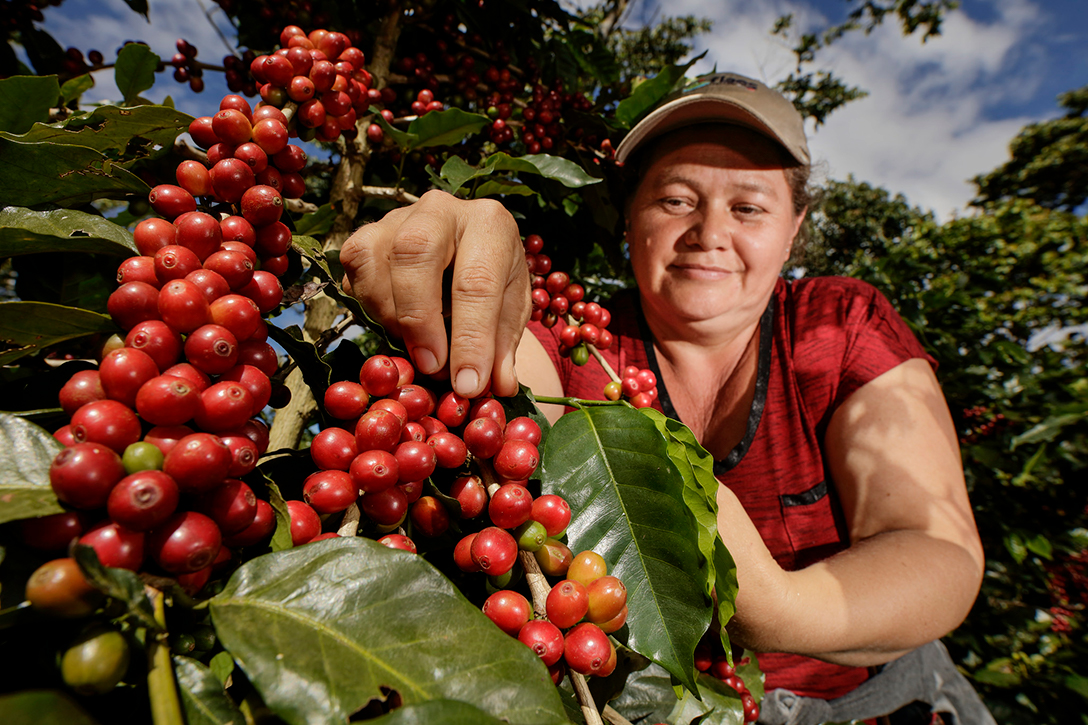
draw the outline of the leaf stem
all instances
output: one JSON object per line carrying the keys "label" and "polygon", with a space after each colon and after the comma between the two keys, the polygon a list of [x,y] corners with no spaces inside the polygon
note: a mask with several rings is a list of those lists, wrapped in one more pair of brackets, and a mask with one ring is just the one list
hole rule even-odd
{"label": "leaf stem", "polygon": [[609,406],[624,405],[626,401],[616,401],[584,399],[569,397],[563,397],[541,396],[534,395],[535,402],[540,403],[570,406],[576,409],[581,409],[586,407]]}
{"label": "leaf stem", "polygon": [[147,594],[152,602],[156,622],[162,627],[163,631],[157,634],[147,630],[149,669],[147,678],[153,725],[185,725],[175,682],[169,647],[166,643],[166,631],[164,599],[163,592],[147,586]]}

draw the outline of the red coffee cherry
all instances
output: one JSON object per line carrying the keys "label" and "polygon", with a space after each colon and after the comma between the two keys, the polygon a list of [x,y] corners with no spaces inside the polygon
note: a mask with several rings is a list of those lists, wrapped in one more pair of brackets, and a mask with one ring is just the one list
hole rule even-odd
{"label": "red coffee cherry", "polygon": [[161,320],[148,320],[135,325],[127,334],[125,340],[126,347],[142,351],[151,357],[159,371],[165,370],[175,364],[180,357],[183,343],[180,335]]}
{"label": "red coffee cherry", "polygon": [[200,395],[200,403],[194,415],[194,421],[202,430],[214,433],[223,433],[237,428],[244,424],[253,415],[254,401],[246,387],[235,381],[223,380],[210,386]]}
{"label": "red coffee cherry", "polygon": [[275,374],[279,365],[278,357],[274,349],[266,342],[254,339],[239,342],[237,363],[251,366],[256,368],[266,375],[271,376]]}
{"label": "red coffee cherry", "polygon": [[433,392],[420,386],[409,383],[399,382],[403,379],[404,374],[399,363],[395,359],[391,358],[396,366],[399,374],[398,381],[398,387],[388,395],[388,399],[394,400],[404,405],[409,421],[417,421],[423,417],[431,415],[436,407],[437,399]]}
{"label": "red coffee cherry", "polygon": [[369,395],[376,397],[387,396],[395,390],[400,374],[396,364],[386,355],[374,355],[367,359],[360,370],[360,382]]}
{"label": "red coffee cherry", "polygon": [[147,531],[161,524],[173,514],[179,502],[179,493],[177,485],[167,474],[156,470],[147,470],[135,473],[125,477],[113,488],[107,501],[107,511],[112,521],[132,531]]}
{"label": "red coffee cherry", "polygon": [[523,416],[512,419],[507,425],[504,432],[505,440],[517,440],[526,441],[538,447],[542,438],[542,433],[539,425],[529,417]]}
{"label": "red coffee cherry", "polygon": [[200,212],[193,212],[179,217],[175,222],[177,229],[177,244],[191,250],[203,262],[213,253],[218,250],[223,240],[221,227],[218,219],[206,213]]}
{"label": "red coffee cherry", "polygon": [[252,225],[241,216],[233,215],[225,218],[220,221],[223,241],[240,241],[248,246],[253,247],[256,241],[256,232]]}
{"label": "red coffee cherry", "polygon": [[493,458],[502,448],[504,441],[502,428],[497,421],[488,417],[479,417],[472,420],[466,425],[463,433],[464,443],[468,450],[474,457],[487,460]]}
{"label": "red coffee cherry", "polygon": [[364,451],[379,449],[385,451],[392,452],[400,442],[403,424],[397,416],[384,409],[371,409],[360,418],[355,429],[355,433],[358,449]]}
{"label": "red coffee cherry", "polygon": [[134,242],[141,255],[152,256],[163,247],[176,244],[176,227],[168,220],[157,218],[149,218],[138,223],[133,231]]}
{"label": "red coffee cherry", "polygon": [[100,562],[104,566],[138,571],[143,563],[145,548],[145,533],[130,530],[114,522],[105,521],[92,528],[79,539],[79,543],[93,548]]}
{"label": "red coffee cherry", "polygon": [[607,636],[597,625],[590,623],[584,623],[573,628],[565,635],[564,658],[568,666],[573,670],[585,676],[596,674],[602,674],[611,656],[612,648]]}
{"label": "red coffee cherry", "polygon": [[209,316],[212,323],[224,327],[230,331],[239,342],[245,341],[255,335],[260,328],[262,320],[259,309],[253,301],[247,297],[237,294],[227,294],[212,302],[209,307]]}
{"label": "red coffee cherry", "polygon": [[347,472],[340,470],[322,470],[308,476],[303,483],[303,500],[320,514],[329,514],[344,511],[358,499],[359,491],[352,478]]}
{"label": "red coffee cherry", "polygon": [[[426,438],[426,443],[434,450],[438,466],[442,468],[453,469],[461,467],[467,459],[468,450],[463,440],[454,434],[447,432],[441,432]],[[408,426],[418,426],[425,437],[426,434],[425,428],[417,423],[409,423]]]}
{"label": "red coffee cherry", "polygon": [[157,309],[162,321],[177,333],[190,333],[208,322],[210,318],[210,308],[204,293],[192,282],[186,279],[169,281],[158,294]]}
{"label": "red coffee cherry", "polygon": [[464,476],[455,480],[450,488],[449,495],[457,500],[460,505],[462,518],[473,518],[481,513],[487,505],[488,501],[487,491],[478,476]]}
{"label": "red coffee cherry", "polygon": [[532,497],[526,488],[512,483],[502,485],[492,496],[488,508],[489,517],[495,526],[505,529],[514,529],[529,520],[532,507]]}
{"label": "red coffee cherry", "polygon": [[159,374],[159,370],[153,359],[143,351],[126,347],[111,352],[104,357],[99,368],[100,380],[108,398],[118,401],[134,408],[138,391],[142,385]]}
{"label": "red coffee cherry", "polygon": [[173,574],[182,574],[195,572],[209,566],[214,562],[222,544],[222,534],[212,519],[205,515],[194,511],[184,511],[175,514],[163,524],[150,532],[147,539],[148,553],[161,568]]}
{"label": "red coffee cherry", "polygon": [[206,374],[213,375],[224,373],[238,363],[238,344],[236,338],[223,326],[212,324],[206,324],[193,331],[186,341],[184,348],[186,357],[193,366]]}
{"label": "red coffee cherry", "polygon": [[253,366],[244,364],[239,364],[220,375],[220,382],[230,381],[239,383],[249,392],[253,402],[253,409],[250,416],[256,416],[269,402],[272,390],[272,386],[268,376],[264,372]]}
{"label": "red coffee cherry", "polygon": [[141,417],[149,423],[159,426],[175,426],[183,424],[192,419],[200,405],[200,391],[188,381],[171,375],[163,375],[151,379],[141,387],[136,397],[135,406]]}
{"label": "red coffee cherry", "polygon": [[80,443],[100,443],[112,449],[118,454],[122,454],[127,446],[139,440],[141,431],[139,420],[134,412],[125,404],[112,400],[104,400],[89,403],[81,407],[73,414],[70,425],[73,438]]}
{"label": "red coffee cherry", "polygon": [[211,179],[207,168],[200,161],[186,160],[180,163],[175,171],[178,185],[193,196],[205,196],[211,194]]}
{"label": "red coffee cherry", "polygon": [[26,583],[26,597],[34,609],[47,615],[64,618],[82,618],[91,615],[103,601],[104,595],[87,581],[75,560],[69,557],[48,561],[33,572]]}
{"label": "red coffee cherry", "polygon": [[527,441],[514,439],[506,441],[498,453],[494,456],[493,462],[496,472],[505,479],[514,480],[528,479],[539,463],[539,453],[535,445]]}
{"label": "red coffee cherry", "polygon": [[626,589],[622,581],[615,577],[606,575],[592,581],[586,588],[588,599],[588,609],[586,617],[589,621],[599,624],[608,622],[618,616],[626,605],[627,599]]}
{"label": "red coffee cherry", "polygon": [[57,453],[50,467],[50,481],[53,491],[61,502],[77,509],[96,509],[104,506],[112,489],[126,474],[120,456],[107,446],[97,443],[78,443]]}
{"label": "red coffee cherry", "polygon": [[233,157],[244,161],[253,170],[255,177],[259,175],[268,168],[268,155],[258,144],[251,142],[246,142],[237,147],[234,151]]}
{"label": "red coffee cherry", "polygon": [[395,548],[410,552],[414,554],[417,553],[417,549],[413,541],[406,536],[398,534],[388,534],[378,539],[378,542],[390,548]]}
{"label": "red coffee cherry", "polygon": [[336,427],[330,427],[320,432],[314,437],[309,450],[315,464],[321,470],[332,470],[347,471],[358,454],[358,448],[354,435],[346,430]]}
{"label": "red coffee cherry", "polygon": [[558,662],[563,655],[564,649],[564,638],[560,629],[550,622],[543,620],[533,620],[525,623],[517,633],[517,639],[535,652],[547,666],[551,666]]}
{"label": "red coffee cherry", "polygon": [[421,496],[411,505],[410,514],[414,529],[425,536],[432,537],[440,536],[448,530],[450,521],[449,515],[443,504],[436,498],[432,496]]}
{"label": "red coffee cherry", "polygon": [[467,418],[470,407],[469,400],[453,391],[448,391],[439,398],[435,416],[445,425],[452,428],[462,425]]}
{"label": "red coffee cherry", "polygon": [[120,285],[129,282],[143,282],[156,287],[162,286],[155,273],[154,258],[150,256],[135,256],[124,260],[118,267],[116,279]]}
{"label": "red coffee cherry", "polygon": [[387,527],[395,527],[403,521],[408,511],[408,504],[406,495],[400,487],[395,485],[387,489],[376,492],[366,493],[359,501],[360,508],[366,516],[380,526]]}
{"label": "red coffee cherry", "polygon": [[153,188],[149,194],[149,202],[154,210],[168,221],[172,221],[183,213],[197,210],[194,196],[179,186],[162,184]]}
{"label": "red coffee cherry", "polygon": [[484,572],[493,576],[500,576],[510,571],[516,561],[518,549],[516,541],[511,534],[501,528],[493,527],[487,527],[477,534],[470,547],[470,555],[473,562]]}
{"label": "red coffee cherry", "polygon": [[224,158],[216,163],[211,170],[211,178],[215,197],[220,201],[233,204],[239,202],[244,192],[254,184],[255,176],[251,168],[243,160],[231,158]]}
{"label": "red coffee cherry", "polygon": [[236,435],[232,433],[220,434],[220,440],[231,450],[232,462],[227,475],[233,479],[248,474],[256,467],[260,453],[255,442],[243,435]]}
{"label": "red coffee cherry", "polygon": [[276,526],[276,518],[274,508],[267,502],[258,498],[256,503],[257,511],[252,524],[237,534],[231,535],[224,539],[223,544],[232,547],[246,547],[265,542],[274,533]]}
{"label": "red coffee cherry", "polygon": [[158,308],[158,300],[160,292],[155,286],[142,282],[129,282],[122,285],[110,295],[107,301],[107,309],[111,317],[122,329],[127,330],[146,320],[160,319],[160,314]]}
{"label": "red coffee cherry", "polygon": [[384,491],[396,485],[399,479],[399,469],[396,457],[388,451],[379,449],[371,449],[359,454],[351,463],[349,472],[357,488],[366,493],[376,493]]}
{"label": "red coffee cherry", "polygon": [[59,402],[66,415],[71,416],[74,412],[87,403],[106,399],[106,395],[101,383],[99,372],[95,370],[82,370],[74,374],[59,391]]}
{"label": "red coffee cherry", "polygon": [[549,537],[555,538],[561,535],[569,524],[572,514],[569,504],[561,497],[553,494],[545,494],[532,501],[531,518],[543,524]]}
{"label": "red coffee cherry", "polygon": [[181,378],[188,382],[200,392],[204,392],[211,383],[209,376],[198,370],[186,361],[172,366],[163,371],[163,375],[167,375]]}
{"label": "red coffee cherry", "polygon": [[588,608],[588,597],[586,588],[579,582],[568,579],[555,584],[549,593],[546,600],[546,607],[548,619],[558,627],[564,629],[572,626],[585,616]]}
{"label": "red coffee cherry", "polygon": [[283,208],[283,198],[277,190],[267,185],[255,185],[245,191],[241,198],[241,209],[243,217],[256,227],[263,227],[279,221]]}
{"label": "red coffee cherry", "polygon": [[224,278],[216,272],[202,268],[191,273],[184,278],[198,287],[203,294],[209,305],[210,305],[220,298],[229,294],[230,290],[229,286]]}
{"label": "red coffee cherry", "polygon": [[252,126],[246,114],[234,109],[226,109],[221,111],[212,117],[212,129],[221,142],[237,146],[249,140],[252,132]]}
{"label": "red coffee cherry", "polygon": [[292,234],[289,228],[281,222],[276,221],[258,229],[256,233],[255,250],[264,258],[284,256],[290,248],[292,241]]}
{"label": "red coffee cherry", "polygon": [[569,548],[558,540],[549,538],[539,550],[533,553],[543,573],[549,576],[562,577],[567,575],[573,555]]}
{"label": "red coffee cherry", "polygon": [[204,267],[222,276],[232,291],[237,291],[242,289],[252,281],[254,271],[254,263],[241,252],[221,250],[209,255],[204,262]]}
{"label": "red coffee cherry", "polygon": [[242,532],[252,524],[256,517],[258,509],[258,501],[251,488],[242,481],[235,479],[227,479],[222,484],[199,496],[197,508],[214,521],[224,536]]}
{"label": "red coffee cherry", "polygon": [[517,592],[509,590],[500,590],[488,597],[482,608],[483,613],[503,631],[512,637],[517,637],[521,629],[528,623],[532,616],[532,608],[524,596]]}
{"label": "red coffee cherry", "polygon": [[333,417],[340,420],[354,420],[363,414],[369,402],[369,396],[360,384],[348,381],[342,381],[331,384],[326,390],[323,401],[326,412]]}
{"label": "red coffee cherry", "polygon": [[250,283],[237,292],[253,300],[257,305],[262,315],[267,314],[276,308],[281,302],[283,295],[283,290],[277,277],[264,270],[256,270]]}
{"label": "red coffee cherry", "polygon": [[183,493],[202,493],[210,490],[220,484],[226,477],[232,463],[231,450],[216,436],[209,433],[195,433],[181,439],[164,457],[163,471],[173,478]]}
{"label": "red coffee cherry", "polygon": [[401,443],[393,450],[398,466],[398,481],[404,483],[425,479],[433,473],[437,464],[437,459],[434,449],[426,443],[415,441]]}
{"label": "red coffee cherry", "polygon": [[280,152],[287,146],[289,139],[288,130],[285,123],[275,118],[263,118],[255,121],[251,134],[253,141],[270,157]]}
{"label": "red coffee cherry", "polygon": [[177,442],[186,436],[191,435],[194,431],[186,425],[178,425],[174,426],[155,426],[145,434],[143,441],[154,445],[165,455],[176,446]]}

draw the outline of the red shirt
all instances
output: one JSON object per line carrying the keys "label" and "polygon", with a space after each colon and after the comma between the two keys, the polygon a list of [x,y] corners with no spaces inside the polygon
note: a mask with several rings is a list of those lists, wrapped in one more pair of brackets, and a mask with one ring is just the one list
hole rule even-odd
{"label": "red shirt", "polygon": [[[736,494],[778,563],[786,570],[800,569],[850,546],[839,500],[823,459],[822,441],[832,414],[854,390],[910,358],[924,358],[935,365],[886,298],[870,285],[853,279],[828,277],[787,281],[780,278],[761,321],[756,389],[745,437],[727,457],[715,463],[715,475]],[[766,676],[766,689],[785,688],[802,695],[831,699],[851,691],[869,677],[867,668],[844,667],[797,655],[760,652],[759,663]],[[661,378],[650,338],[634,294],[623,294],[609,305],[614,343],[603,355],[618,375],[628,364],[653,370],[658,379],[657,409],[677,418]],[[601,400],[608,376],[594,360],[579,368],[558,354],[558,326],[549,330],[536,322],[529,327],[544,346],[557,369],[566,395]]]}

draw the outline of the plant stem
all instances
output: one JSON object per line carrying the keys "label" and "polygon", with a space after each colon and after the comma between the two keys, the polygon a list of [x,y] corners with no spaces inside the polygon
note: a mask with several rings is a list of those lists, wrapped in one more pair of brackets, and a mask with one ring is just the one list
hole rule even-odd
{"label": "plant stem", "polygon": [[[525,577],[530,589],[535,614],[546,619],[546,601],[550,588],[533,552],[519,551],[519,559],[525,571]],[[572,683],[587,725],[604,725],[602,718],[598,712],[584,676],[567,668],[567,671]]]}
{"label": "plant stem", "polygon": [[578,409],[586,407],[623,405],[623,401],[605,401],[567,397],[538,396],[534,396],[535,402],[540,403],[561,405],[568,406]]}
{"label": "plant stem", "polygon": [[185,725],[175,683],[169,647],[166,642],[164,596],[162,592],[148,586],[146,592],[152,602],[155,619],[163,629],[162,633],[157,634],[147,631],[147,647],[149,662],[149,669],[147,678],[153,725]]}

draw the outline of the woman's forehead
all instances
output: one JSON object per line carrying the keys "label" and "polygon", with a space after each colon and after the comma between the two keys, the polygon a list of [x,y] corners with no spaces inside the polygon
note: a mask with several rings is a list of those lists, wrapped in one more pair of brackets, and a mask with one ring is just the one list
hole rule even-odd
{"label": "woman's forehead", "polygon": [[690,162],[704,163],[712,165],[733,165],[738,164],[751,168],[782,169],[788,164],[784,149],[777,142],[753,130],[733,124],[705,124],[680,129],[664,135],[655,141],[645,157],[643,170],[647,172],[663,163]]}

